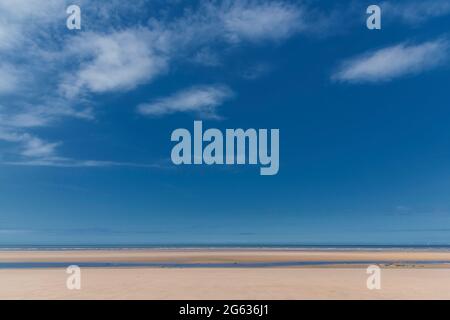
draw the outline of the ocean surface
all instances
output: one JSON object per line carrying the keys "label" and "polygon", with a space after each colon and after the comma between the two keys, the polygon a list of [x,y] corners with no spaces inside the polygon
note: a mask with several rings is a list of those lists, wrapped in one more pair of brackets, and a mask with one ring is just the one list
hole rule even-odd
{"label": "ocean surface", "polygon": [[283,250],[340,251],[430,251],[450,251],[450,245],[318,245],[268,244],[255,245],[251,244],[193,244],[149,245],[131,244],[129,245],[0,245],[0,251],[65,251],[98,250],[136,250],[159,249],[169,250],[188,249],[218,250],[235,249],[260,249]]}

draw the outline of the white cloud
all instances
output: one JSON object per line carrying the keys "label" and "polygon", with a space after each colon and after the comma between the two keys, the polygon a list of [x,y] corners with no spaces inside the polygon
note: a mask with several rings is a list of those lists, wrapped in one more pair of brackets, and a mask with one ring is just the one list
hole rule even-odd
{"label": "white cloud", "polygon": [[57,102],[52,101],[45,105],[37,105],[27,106],[17,111],[2,115],[0,109],[0,126],[7,128],[31,128],[49,126],[54,124],[59,121],[63,117],[69,117],[87,120],[93,120],[94,117],[92,113],[92,109],[88,108],[80,110],[75,109]]}
{"label": "white cloud", "polygon": [[44,141],[41,139],[36,137],[28,136],[25,142],[23,150],[21,153],[23,156],[30,157],[43,158],[55,155],[55,149],[61,144],[57,143],[51,143]]}
{"label": "white cloud", "polygon": [[383,14],[390,18],[401,19],[404,23],[413,24],[421,23],[432,18],[444,16],[450,14],[450,0],[422,0],[416,1],[400,1],[392,2],[390,1],[381,3]]}
{"label": "white cloud", "polygon": [[0,64],[0,95],[5,94],[7,94],[15,91],[19,84],[20,78],[20,74],[12,65],[8,64]]}
{"label": "white cloud", "polygon": [[109,161],[87,160],[79,160],[63,157],[57,155],[57,149],[62,143],[49,142],[41,139],[28,133],[20,133],[16,131],[7,131],[0,128],[0,141],[5,141],[16,145],[17,152],[13,152],[13,157],[9,159],[3,154],[1,158],[0,165],[33,166],[64,167],[85,167],[89,168],[108,167],[128,167],[151,168],[157,168],[159,169],[167,167],[162,163],[143,163],[123,162]]}
{"label": "white cloud", "polygon": [[255,64],[247,68],[242,71],[241,76],[245,79],[250,80],[254,80],[259,78],[267,74],[272,71],[272,67],[270,64],[266,63],[255,63]]}
{"label": "white cloud", "polygon": [[257,42],[267,40],[283,40],[302,30],[303,18],[301,9],[297,6],[285,2],[273,1],[235,1],[229,8],[222,13],[222,18],[226,35],[230,41],[235,42],[245,40]]}
{"label": "white cloud", "polygon": [[417,45],[405,44],[400,44],[375,51],[350,59],[344,62],[336,73],[331,77],[335,80],[345,82],[375,82],[388,81],[402,76],[420,73],[434,68],[448,61],[449,57],[449,43],[445,40],[438,40],[422,43]]}
{"label": "white cloud", "polygon": [[30,51],[34,41],[45,33],[41,33],[42,29],[49,31],[49,25],[65,19],[65,15],[60,13],[65,13],[66,4],[67,0],[0,0],[0,51],[17,49],[18,47],[26,45]]}
{"label": "white cloud", "polygon": [[126,90],[134,89],[138,85],[149,81],[166,70],[167,66],[167,58],[154,45],[154,40],[153,33],[145,30],[137,29],[129,29],[127,30],[104,35],[93,33],[86,33],[71,41],[69,45],[74,48],[76,54],[83,58],[80,68],[76,73],[74,77],[68,76],[61,88],[67,95],[71,97],[79,93],[84,89],[94,93],[99,93],[111,91]]}
{"label": "white cloud", "polygon": [[44,158],[52,156],[55,154],[55,150],[59,145],[59,143],[50,143],[45,141],[30,134],[26,133],[22,133],[10,132],[2,130],[0,133],[0,140],[9,142],[20,143],[20,155],[27,157],[36,158]]}
{"label": "white cloud", "polygon": [[6,22],[7,21],[1,21],[0,19],[0,52],[2,51],[11,49],[19,43],[21,38],[21,33],[17,26],[11,25]]}
{"label": "white cloud", "polygon": [[3,116],[0,122],[4,127],[13,127],[24,128],[41,127],[47,125],[49,121],[46,117],[38,114],[33,111],[31,112],[25,112],[12,115],[8,116]]}
{"label": "white cloud", "polygon": [[227,100],[233,97],[233,93],[232,90],[225,86],[219,85],[214,86],[202,86],[192,87],[176,93],[168,97],[158,99],[149,103],[139,105],[137,109],[140,114],[151,116],[158,116],[176,113],[179,112],[194,112],[207,117],[218,117],[216,111],[217,107],[223,104]]}
{"label": "white cloud", "polygon": [[36,18],[40,18],[46,20],[55,19],[51,17],[61,9],[63,9],[63,14],[65,11],[67,1],[63,0],[44,0],[46,1],[38,0],[2,0],[0,3],[0,10],[6,15],[12,19],[19,20],[23,20],[27,19],[31,17]]}
{"label": "white cloud", "polygon": [[44,158],[28,158],[21,160],[15,160],[10,162],[6,161],[0,162],[0,164],[6,165],[23,166],[49,167],[72,168],[88,168],[127,167],[157,169],[166,169],[170,167],[158,163],[142,164],[138,163],[126,162],[102,161],[92,160],[79,160],[60,157],[46,157]]}
{"label": "white cloud", "polygon": [[206,48],[202,48],[197,52],[196,52],[191,60],[195,63],[206,66],[211,67],[216,67],[221,65],[222,63],[220,58],[218,54],[213,51],[209,48],[205,47]]}

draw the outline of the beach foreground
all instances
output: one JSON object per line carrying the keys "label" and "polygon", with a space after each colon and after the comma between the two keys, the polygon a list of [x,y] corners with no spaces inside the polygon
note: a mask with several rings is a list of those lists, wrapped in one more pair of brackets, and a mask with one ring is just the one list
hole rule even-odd
{"label": "beach foreground", "polygon": [[63,269],[41,270],[0,270],[0,299],[7,299],[201,299],[368,299],[450,299],[450,269],[389,269],[382,272],[382,290],[368,290],[366,286],[367,276],[364,269],[282,269],[278,268],[264,269],[176,269],[128,268],[126,269],[83,269],[81,290],[67,290],[66,285],[67,275]]}
{"label": "beach foreground", "polygon": [[21,269],[0,269],[0,299],[390,299],[450,299],[450,268],[445,264],[420,264],[413,261],[450,261],[450,253],[421,251],[405,252],[355,252],[255,250],[145,250],[130,251],[126,250],[112,251],[0,252],[0,262],[33,262],[104,261],[141,262],[222,263],[300,261],[360,261],[364,260],[393,262],[388,264],[381,264],[381,290],[369,290],[366,284],[369,276],[366,272],[367,265],[362,264],[314,267],[309,266],[248,268],[234,267],[227,268],[217,267],[174,268],[148,267],[116,268],[81,268],[81,290],[69,290],[66,286],[68,275],[65,268]]}

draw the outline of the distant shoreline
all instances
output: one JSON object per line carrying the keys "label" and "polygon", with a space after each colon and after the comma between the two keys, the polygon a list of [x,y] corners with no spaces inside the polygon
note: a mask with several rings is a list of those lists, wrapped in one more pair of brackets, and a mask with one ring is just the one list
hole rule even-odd
{"label": "distant shoreline", "polygon": [[208,244],[195,244],[191,245],[4,245],[0,246],[0,252],[5,251],[87,251],[142,250],[232,250],[264,250],[297,251],[450,251],[450,245],[265,245],[217,244],[208,245]]}
{"label": "distant shoreline", "polygon": [[125,248],[91,249],[79,248],[66,250],[62,248],[48,250],[44,248],[0,251],[0,267],[15,264],[19,267],[28,264],[32,267],[46,266],[50,267],[71,264],[102,267],[128,266],[133,267],[238,267],[295,267],[325,265],[335,264],[340,265],[395,264],[450,264],[450,249],[441,250],[426,248],[415,249],[411,248],[380,248],[376,249],[358,248],[344,248],[336,249],[327,247],[322,249],[312,248],[219,248]]}
{"label": "distant shoreline", "polygon": [[296,261],[274,262],[234,263],[130,263],[100,262],[36,262],[32,263],[22,262],[17,263],[11,262],[0,262],[0,270],[14,270],[19,269],[23,270],[30,269],[65,269],[73,265],[82,268],[105,268],[109,269],[120,268],[158,268],[181,269],[245,269],[290,268],[318,268],[322,267],[331,268],[366,268],[370,265],[377,265],[384,268],[445,268],[450,269],[450,260],[444,261],[352,261]]}

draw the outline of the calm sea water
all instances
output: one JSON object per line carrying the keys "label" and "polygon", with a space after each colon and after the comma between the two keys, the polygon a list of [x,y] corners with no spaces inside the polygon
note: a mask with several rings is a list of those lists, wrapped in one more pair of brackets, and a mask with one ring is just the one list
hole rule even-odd
{"label": "calm sea water", "polygon": [[450,245],[320,245],[270,244],[255,245],[251,244],[191,244],[151,245],[132,244],[128,245],[0,245],[0,251],[50,251],[85,250],[131,250],[162,249],[172,250],[181,249],[209,249],[213,250],[218,249],[263,249],[286,250],[312,250],[335,251],[352,251],[356,250],[367,251],[385,251],[389,250],[394,251],[400,250],[409,251],[413,250],[424,251],[450,251]]}

